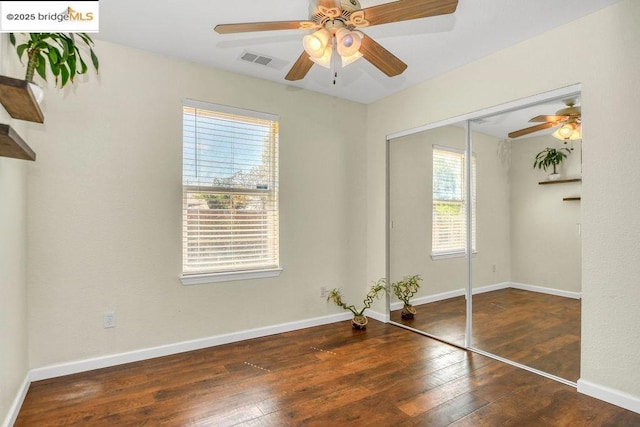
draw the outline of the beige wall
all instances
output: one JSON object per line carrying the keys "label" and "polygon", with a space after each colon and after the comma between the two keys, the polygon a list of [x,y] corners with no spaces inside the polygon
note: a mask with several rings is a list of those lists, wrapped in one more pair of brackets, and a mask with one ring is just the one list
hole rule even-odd
{"label": "beige wall", "polygon": [[[28,370],[27,297],[27,269],[26,222],[27,196],[26,190],[27,161],[0,157],[0,423],[4,420],[27,375]],[[9,54],[16,55],[9,50],[8,37],[2,36],[0,48],[0,75],[18,76],[12,66],[13,61],[6,59]],[[26,124],[12,119],[0,106],[0,123],[9,124],[28,142],[28,129]]]}
{"label": "beige wall", "polygon": [[[0,393],[0,421],[4,418],[26,377],[28,369],[27,352],[27,293],[26,270],[26,166],[19,160],[0,157],[0,237],[0,326]],[[7,116],[3,110],[0,116],[0,122],[7,123]]]}
{"label": "beige wall", "polygon": [[[348,298],[355,283],[365,287],[365,192],[364,151],[366,110],[363,105],[211,69],[107,43],[96,44],[101,62],[100,77],[94,75],[67,91],[47,90],[46,124],[30,135],[39,158],[29,169],[29,349],[32,368],[317,317],[343,311],[320,298],[320,287],[344,287]],[[181,99],[189,98],[281,115],[280,156],[281,260],[284,270],[279,278],[184,286],[178,280],[181,270]],[[103,312],[116,311],[117,328],[102,328]]]}
{"label": "beige wall", "polygon": [[[637,133],[629,123],[636,123],[640,100],[635,85],[640,67],[640,50],[637,46],[640,39],[640,1],[626,0],[611,7],[460,68],[404,92],[371,105],[368,111],[367,179],[368,241],[367,278],[377,277],[384,272],[385,135],[424,124],[452,117],[579,82],[582,86],[584,129],[582,200],[583,239],[582,260],[583,313],[581,379],[640,398],[640,371],[636,368],[640,349],[640,311],[639,307],[640,247],[640,216],[631,207],[640,206],[640,170],[637,166],[639,147]],[[563,63],[559,61],[558,50],[548,46],[558,46],[558,40],[576,40],[571,45],[571,56]],[[621,204],[626,208],[617,210],[610,209]]]}
{"label": "beige wall", "polygon": [[[581,201],[563,201],[564,197],[581,195],[581,182],[539,185],[538,182],[545,181],[550,172],[532,168],[536,154],[547,147],[564,147],[563,143],[550,136],[544,136],[511,141],[511,165],[509,173],[510,183],[511,216],[512,280],[514,282],[572,292],[581,293],[581,241],[579,225],[581,221]],[[573,143],[574,150],[560,166],[559,171],[563,178],[581,178],[581,142],[577,141]]]}
{"label": "beige wall", "polygon": [[511,276],[510,217],[510,205],[508,173],[508,168],[498,154],[501,140],[497,138],[472,131],[472,150],[476,156],[477,168],[476,176],[477,218],[476,245],[477,253],[473,255],[472,270],[474,288],[499,284],[510,281]]}

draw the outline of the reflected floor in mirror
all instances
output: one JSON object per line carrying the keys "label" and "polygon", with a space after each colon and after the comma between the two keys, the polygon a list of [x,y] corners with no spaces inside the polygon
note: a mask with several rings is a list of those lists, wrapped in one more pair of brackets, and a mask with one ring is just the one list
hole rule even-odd
{"label": "reflected floor in mirror", "polygon": [[416,313],[413,319],[403,319],[401,315],[401,310],[395,310],[390,312],[390,320],[427,333],[448,342],[464,347],[465,343],[465,322],[466,305],[465,298],[462,296],[447,299],[431,303],[418,305],[414,306]]}
{"label": "reflected floor in mirror", "polygon": [[[510,288],[473,295],[473,347],[574,382],[578,381],[580,369],[580,300]],[[463,345],[465,328],[465,300],[462,296],[414,307],[417,312],[414,319],[401,319],[401,310],[391,311],[391,320],[425,332],[459,345]]]}
{"label": "reflected floor in mirror", "polygon": [[580,372],[580,342],[581,300],[516,289],[510,288],[501,290],[473,295],[473,347],[483,350],[574,382],[578,380]]}

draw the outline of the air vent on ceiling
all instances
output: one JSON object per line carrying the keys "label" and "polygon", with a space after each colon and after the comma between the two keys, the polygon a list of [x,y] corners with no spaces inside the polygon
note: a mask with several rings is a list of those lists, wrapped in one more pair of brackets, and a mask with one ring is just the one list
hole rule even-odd
{"label": "air vent on ceiling", "polygon": [[256,64],[261,65],[278,70],[283,69],[287,65],[287,61],[272,57],[266,55],[253,52],[244,51],[240,56],[239,59]]}
{"label": "air vent on ceiling", "polygon": [[254,61],[255,63],[267,66],[272,60],[272,58],[265,57],[263,56],[258,56]]}

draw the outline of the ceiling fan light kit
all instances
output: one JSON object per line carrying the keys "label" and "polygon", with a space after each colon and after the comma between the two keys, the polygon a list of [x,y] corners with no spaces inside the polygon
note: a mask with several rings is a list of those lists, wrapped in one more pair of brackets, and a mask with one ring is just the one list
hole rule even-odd
{"label": "ceiling fan light kit", "polygon": [[362,54],[358,51],[361,45],[362,35],[356,31],[351,31],[344,28],[339,28],[334,34],[325,28],[321,29],[311,34],[304,36],[303,41],[304,50],[312,61],[326,68],[330,68],[332,63],[330,59],[334,56],[334,51],[340,56],[343,67],[362,57]]}
{"label": "ceiling fan light kit", "polygon": [[567,141],[572,140],[570,141],[581,139],[582,135],[580,123],[577,119],[570,119],[551,135],[560,140]]}
{"label": "ceiling fan light kit", "polygon": [[350,57],[358,53],[361,45],[362,39],[362,33],[355,31],[351,31],[344,28],[340,28],[337,32],[336,30],[335,38],[337,45],[337,51],[340,56],[344,58],[346,57]]}
{"label": "ceiling fan light kit", "polygon": [[303,51],[284,79],[291,81],[303,79],[315,63],[327,68],[334,68],[334,85],[336,73],[335,68],[339,56],[343,68],[362,57],[389,77],[397,76],[407,68],[406,64],[368,36],[356,30],[370,26],[454,13],[459,0],[399,0],[362,9],[359,0],[311,0],[309,10],[309,19],[301,21],[285,21],[227,24],[219,24],[213,29],[221,34],[261,31],[286,30],[310,30],[314,32],[303,37]]}
{"label": "ceiling fan light kit", "polygon": [[555,138],[565,142],[582,139],[581,116],[581,108],[575,105],[575,100],[564,100],[567,107],[557,111],[555,115],[543,115],[537,116],[529,120],[529,122],[543,122],[540,124],[508,133],[508,138],[515,138],[554,127],[561,126],[551,135]]}
{"label": "ceiling fan light kit", "polygon": [[331,35],[329,31],[323,28],[313,33],[303,37],[303,46],[305,51],[313,58],[321,58],[325,53],[326,48],[328,47],[331,39]]}

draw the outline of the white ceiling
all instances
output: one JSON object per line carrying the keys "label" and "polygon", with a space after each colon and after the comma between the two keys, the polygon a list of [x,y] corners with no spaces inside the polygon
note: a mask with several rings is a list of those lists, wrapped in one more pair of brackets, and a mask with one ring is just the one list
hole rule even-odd
{"label": "white ceiling", "polygon": [[[368,104],[460,66],[613,4],[620,0],[460,0],[455,14],[375,26],[364,29],[365,33],[408,64],[408,69],[398,77],[389,78],[363,59],[341,70],[337,83],[333,85],[330,70],[315,65],[302,81],[287,82],[284,77],[301,52],[303,31],[292,30],[220,35],[213,31],[214,25],[226,23],[298,20],[308,19],[308,0],[106,0],[100,2],[100,31],[95,38],[235,72]],[[284,60],[285,65],[279,70],[239,60],[244,50]],[[360,0],[363,8],[388,2],[384,0]]]}

